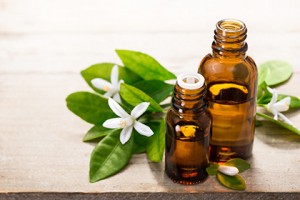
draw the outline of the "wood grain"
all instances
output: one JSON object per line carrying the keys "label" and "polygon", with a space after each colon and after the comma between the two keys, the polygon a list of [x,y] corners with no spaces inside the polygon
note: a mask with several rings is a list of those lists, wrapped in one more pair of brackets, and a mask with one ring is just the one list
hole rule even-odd
{"label": "wood grain", "polygon": [[[128,166],[120,174],[93,184],[88,183],[89,157],[94,145],[82,142],[82,137],[91,126],[72,114],[66,107],[65,99],[68,94],[80,90],[91,91],[80,76],[78,72],[92,64],[105,61],[121,63],[113,49],[131,49],[145,52],[152,55],[170,70],[177,74],[186,71],[196,71],[202,57],[211,51],[211,45],[215,23],[222,18],[233,17],[241,19],[246,22],[248,29],[249,54],[255,59],[258,64],[270,59],[281,59],[289,61],[293,66],[295,73],[288,83],[279,87],[280,92],[300,97],[300,60],[300,2],[295,0],[277,1],[238,1],[234,0],[205,3],[201,1],[165,0],[140,1],[136,0],[120,1],[46,0],[37,1],[31,0],[0,0],[0,199],[79,199],[83,198],[92,199],[100,197],[114,199],[126,198],[131,199],[217,199],[221,198],[266,199],[278,198],[300,199],[300,182],[297,176],[300,172],[300,137],[270,123],[256,129],[253,157],[249,160],[252,165],[250,170],[242,174],[248,184],[245,192],[236,192],[222,187],[212,176],[203,184],[192,186],[184,186],[175,184],[164,175],[164,163],[157,164],[149,162],[145,155],[135,155]],[[300,128],[300,116],[298,112],[289,112],[288,115],[298,128]]]}

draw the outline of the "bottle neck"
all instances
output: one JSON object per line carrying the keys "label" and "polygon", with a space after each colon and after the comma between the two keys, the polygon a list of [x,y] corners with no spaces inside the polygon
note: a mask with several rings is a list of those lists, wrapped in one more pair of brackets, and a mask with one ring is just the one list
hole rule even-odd
{"label": "bottle neck", "polygon": [[213,55],[217,57],[222,57],[243,58],[246,56],[246,52],[248,48],[247,43],[245,42],[247,35],[247,29],[244,23],[240,21],[228,19],[229,20],[222,20],[218,22],[216,26],[216,30],[214,32],[214,40],[212,44]]}
{"label": "bottle neck", "polygon": [[206,86],[204,85],[200,88],[191,90],[182,88],[177,84],[176,83],[174,90],[174,95],[172,99],[172,106],[174,110],[180,113],[189,114],[198,114],[202,112],[207,108],[207,104],[205,96],[206,92]]}

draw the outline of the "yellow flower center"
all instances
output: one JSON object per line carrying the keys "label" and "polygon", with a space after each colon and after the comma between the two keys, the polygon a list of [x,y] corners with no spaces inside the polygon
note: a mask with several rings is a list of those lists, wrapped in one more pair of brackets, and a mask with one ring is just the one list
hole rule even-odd
{"label": "yellow flower center", "polygon": [[127,122],[125,120],[121,120],[120,122],[120,126],[121,128],[125,128],[127,126]]}
{"label": "yellow flower center", "polygon": [[107,92],[108,91],[110,90],[110,87],[106,85],[106,86],[103,87],[103,90]]}

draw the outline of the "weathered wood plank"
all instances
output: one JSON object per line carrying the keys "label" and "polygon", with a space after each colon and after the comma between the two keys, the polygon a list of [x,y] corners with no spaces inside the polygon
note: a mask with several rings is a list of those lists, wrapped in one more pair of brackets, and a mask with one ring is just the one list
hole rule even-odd
{"label": "weathered wood plank", "polygon": [[[131,49],[146,52],[152,55],[176,73],[182,68],[193,70],[198,66],[203,56],[210,52],[215,24],[218,20],[228,16],[229,9],[235,7],[233,16],[244,20],[248,27],[249,35],[247,40],[249,44],[249,54],[255,59],[258,64],[270,59],[283,59],[292,63],[296,70],[300,71],[300,63],[298,57],[300,53],[300,20],[292,20],[300,18],[299,13],[300,4],[298,0],[281,1],[246,1],[242,2],[235,0],[208,4],[196,1],[161,1],[157,0],[143,2],[136,0],[126,2],[118,0],[110,1],[99,1],[93,0],[88,3],[82,0],[73,1],[69,0],[58,1],[12,0],[2,0],[0,6],[0,73],[15,72],[76,72],[93,63],[109,61],[120,62],[113,51],[117,48]],[[272,11],[267,10],[272,4]]]}
{"label": "weathered wood plank", "polygon": [[1,0],[0,9],[1,13],[0,22],[0,26],[5,27],[2,33],[13,33],[17,34],[24,33],[79,33],[100,32],[110,34],[123,32],[128,33],[148,32],[150,34],[161,32],[169,33],[201,31],[206,32],[211,31],[217,21],[223,18],[234,17],[242,20],[246,22],[251,32],[270,33],[279,32],[283,33],[288,32],[299,32],[299,12],[300,3],[296,0],[278,1],[267,0],[263,2],[259,0],[246,1],[232,0],[207,3],[199,1],[188,0],[182,1],[158,0],[146,1],[132,0],[128,1],[116,0],[90,0],[88,3],[83,0],[42,0],[38,1],[34,0]]}
{"label": "weathered wood plank", "polygon": [[[46,34],[13,36],[6,36],[0,37],[0,60],[0,73],[26,73],[30,72],[57,73],[64,73],[69,72],[76,73],[92,64],[102,62],[110,62],[121,63],[114,50],[117,49],[128,49],[141,51],[149,54],[154,57],[166,67],[175,73],[180,73],[182,69],[190,71],[196,71],[202,58],[207,54],[211,52],[211,45],[213,38],[213,28],[207,33],[192,33],[174,34],[170,33],[146,34],[142,33],[138,34],[125,34],[121,33],[116,35],[112,34],[105,35],[99,34]],[[254,33],[249,35],[248,43],[249,45],[249,50],[248,54],[255,59],[256,63],[260,64],[265,61],[271,59],[281,59],[290,62],[293,66],[295,71],[300,72],[300,61],[298,57],[300,54],[300,45],[299,34],[291,33],[284,34],[284,39],[281,33],[273,34],[269,37],[269,33],[265,34],[256,34]]]}

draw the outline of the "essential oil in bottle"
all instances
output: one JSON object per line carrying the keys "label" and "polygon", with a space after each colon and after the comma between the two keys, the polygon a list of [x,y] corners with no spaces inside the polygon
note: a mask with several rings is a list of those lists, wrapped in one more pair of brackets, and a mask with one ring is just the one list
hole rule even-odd
{"label": "essential oil in bottle", "polygon": [[238,157],[245,159],[251,156],[254,137],[255,127],[256,102],[257,82],[257,69],[254,61],[246,53],[248,47],[245,41],[247,32],[245,24],[241,21],[230,19],[222,20],[217,23],[214,38],[212,45],[212,53],[203,58],[199,68],[198,72],[204,76],[207,84],[207,97],[209,105],[208,108],[212,116],[212,133],[210,143],[210,160],[213,162],[224,162],[232,158]]}
{"label": "essential oil in bottle", "polygon": [[165,170],[167,175],[175,182],[182,184],[195,184],[204,181],[207,177],[206,167],[209,165],[209,141],[211,129],[211,118],[207,110],[207,102],[205,98],[206,91],[206,87],[204,83],[204,78],[200,74],[195,73],[191,74],[186,74],[178,76],[174,91],[174,95],[172,99],[172,106],[167,115],[166,149],[165,152]]}

